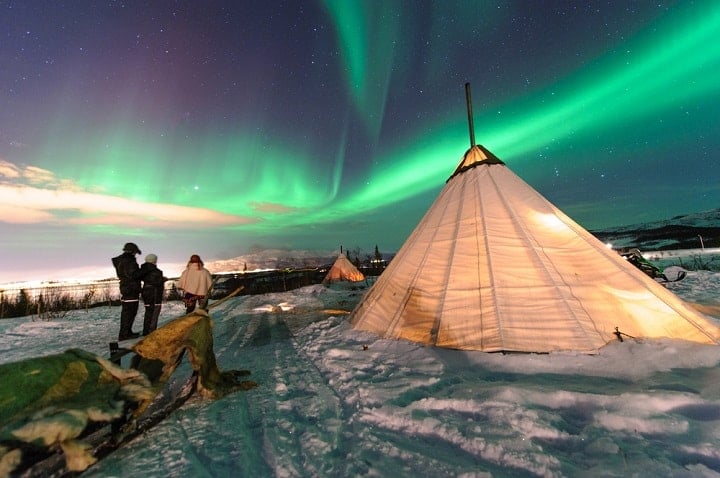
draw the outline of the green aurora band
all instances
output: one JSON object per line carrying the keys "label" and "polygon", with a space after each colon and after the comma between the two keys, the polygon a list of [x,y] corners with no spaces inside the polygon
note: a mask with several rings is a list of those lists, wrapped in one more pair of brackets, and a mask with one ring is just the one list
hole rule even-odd
{"label": "green aurora band", "polygon": [[[376,151],[363,175],[341,187],[348,138],[353,134],[346,129],[336,140],[334,167],[329,169],[320,157],[328,154],[309,141],[246,124],[218,133],[209,128],[205,134],[178,129],[164,137],[133,118],[132,108],[100,126],[102,132],[75,142],[75,149],[67,150],[64,139],[75,132],[61,120],[52,126],[42,165],[62,176],[72,178],[83,189],[145,201],[200,207],[249,218],[252,223],[234,227],[253,233],[264,233],[281,228],[323,223],[364,215],[423,194],[439,191],[461,157],[468,143],[462,83],[458,83],[457,94],[442,121],[431,125],[419,122],[416,135],[396,142],[392,150]],[[661,119],[671,131],[681,110],[720,94],[717,76],[708,73],[720,68],[720,4],[712,3],[704,8],[684,8],[643,29],[638,35],[567,77],[507,102],[484,102],[475,111],[478,139],[526,179],[552,176],[552,167],[547,158],[555,154],[564,159],[563,174],[580,177],[582,165],[571,163],[572,150],[598,151],[592,162],[599,168],[613,168],[613,161],[626,160],[626,156],[603,154],[613,138],[632,137],[636,125]],[[372,31],[373,19],[381,14],[385,19],[393,12],[339,8],[337,2],[327,2],[328,15],[335,20],[353,114],[361,118],[373,145],[384,120],[384,108],[394,59],[403,51],[387,48],[381,57],[369,58],[369,52],[400,40],[401,25],[388,21],[380,31]],[[62,142],[66,156],[78,158],[72,165],[53,161]],[[467,73],[469,78],[483,73],[480,64]],[[429,58],[430,64],[441,65],[441,58]],[[642,143],[632,154],[643,152]]]}

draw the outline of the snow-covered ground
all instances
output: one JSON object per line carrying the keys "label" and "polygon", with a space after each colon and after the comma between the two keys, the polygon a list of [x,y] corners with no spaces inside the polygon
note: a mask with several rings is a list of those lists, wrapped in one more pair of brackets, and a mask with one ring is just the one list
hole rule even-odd
{"label": "snow-covered ground", "polygon": [[[596,356],[571,354],[493,354],[436,349],[407,342],[385,340],[351,329],[346,317],[365,291],[316,285],[281,294],[236,297],[213,309],[215,349],[220,369],[249,369],[259,387],[211,401],[195,397],[158,426],[90,468],[83,476],[96,477],[276,476],[280,477],[413,476],[455,477],[520,476],[720,476],[720,346],[703,346],[676,341],[611,343]],[[107,343],[117,335],[119,312],[117,306],[73,312],[61,320],[41,322],[25,318],[0,320],[0,362],[9,362],[77,347],[107,356]],[[700,271],[669,287],[689,301],[719,306],[720,273]],[[180,302],[165,304],[160,323],[183,314]]]}
{"label": "snow-covered ground", "polygon": [[643,257],[663,268],[671,265],[680,266],[686,269],[697,270],[713,270],[717,271],[720,267],[720,248],[705,248],[701,249],[682,249],[658,251],[643,251]]}

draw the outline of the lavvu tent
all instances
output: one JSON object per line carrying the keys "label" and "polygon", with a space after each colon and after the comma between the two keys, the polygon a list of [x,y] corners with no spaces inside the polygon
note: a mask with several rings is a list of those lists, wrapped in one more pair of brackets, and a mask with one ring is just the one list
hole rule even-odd
{"label": "lavvu tent", "polygon": [[720,339],[720,328],[701,313],[627,262],[567,216],[511,171],[503,162],[482,146],[474,145],[474,136],[469,149],[439,195],[389,265],[349,317],[354,328],[373,332],[385,338],[405,339],[425,344],[464,350],[533,352],[572,351],[594,353],[609,342],[623,337],[648,338],[674,338],[716,345]]}
{"label": "lavvu tent", "polygon": [[340,281],[358,282],[365,280],[364,274],[357,269],[342,252],[341,252],[323,280],[324,283]]}

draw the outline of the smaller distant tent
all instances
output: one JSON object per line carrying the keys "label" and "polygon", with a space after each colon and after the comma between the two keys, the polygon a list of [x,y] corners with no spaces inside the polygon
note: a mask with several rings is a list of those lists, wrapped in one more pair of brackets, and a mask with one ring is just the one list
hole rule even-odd
{"label": "smaller distant tent", "polygon": [[365,280],[364,274],[357,269],[348,259],[341,251],[335,262],[326,275],[322,283],[327,283],[341,281],[357,282]]}

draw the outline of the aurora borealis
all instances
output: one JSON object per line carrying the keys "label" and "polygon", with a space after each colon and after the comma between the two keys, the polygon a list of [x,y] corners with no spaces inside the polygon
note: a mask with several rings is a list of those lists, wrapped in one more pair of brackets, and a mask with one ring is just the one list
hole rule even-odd
{"label": "aurora borealis", "polygon": [[476,139],[543,195],[587,229],[638,223],[719,207],[720,180],[720,2],[462,1],[260,1],[58,2],[37,0],[0,2],[0,226],[4,266],[0,281],[65,277],[73,269],[106,267],[128,240],[161,257],[159,263],[182,262],[193,252],[208,260],[230,258],[261,247],[334,251],[340,247],[396,251],[431,204],[469,145],[464,84],[471,82]]}

